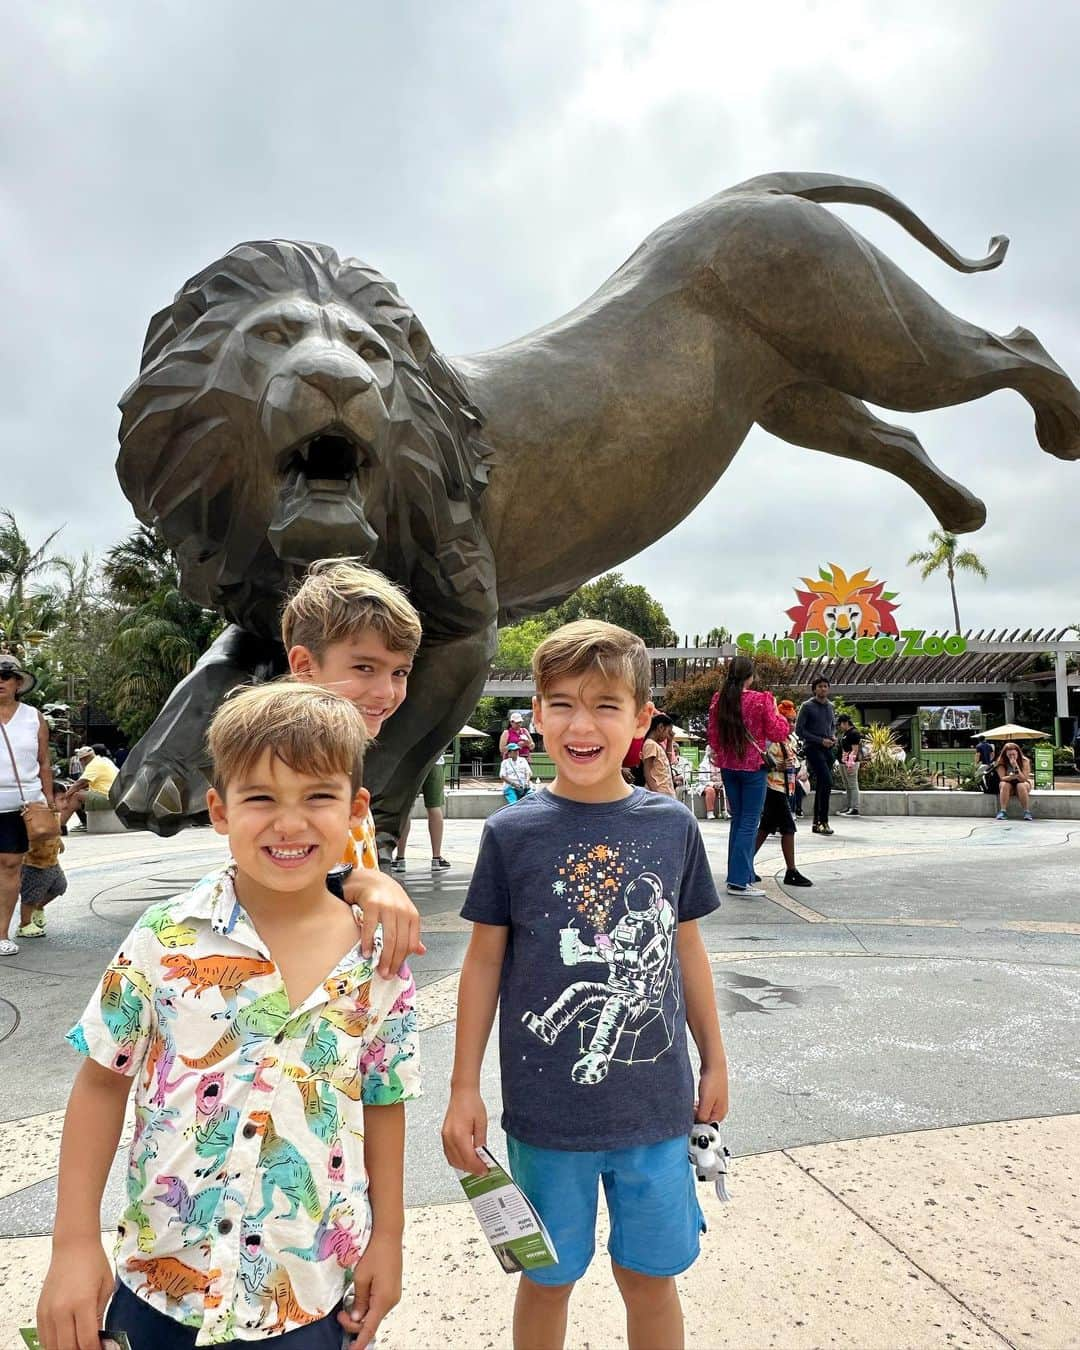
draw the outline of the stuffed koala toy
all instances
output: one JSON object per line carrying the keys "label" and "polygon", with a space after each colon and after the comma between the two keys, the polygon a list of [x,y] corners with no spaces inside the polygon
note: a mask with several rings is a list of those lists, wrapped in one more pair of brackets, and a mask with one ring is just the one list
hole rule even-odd
{"label": "stuffed koala toy", "polygon": [[731,1200],[726,1185],[730,1152],[721,1142],[719,1122],[696,1123],[689,1136],[688,1157],[698,1181],[714,1181],[717,1197],[724,1202]]}

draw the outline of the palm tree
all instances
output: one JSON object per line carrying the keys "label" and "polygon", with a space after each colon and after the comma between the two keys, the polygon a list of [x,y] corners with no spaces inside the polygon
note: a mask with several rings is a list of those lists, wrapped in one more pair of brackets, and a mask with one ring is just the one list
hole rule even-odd
{"label": "palm tree", "polygon": [[988,577],[988,570],[977,555],[971,550],[957,551],[958,537],[949,531],[933,530],[929,536],[931,549],[913,553],[908,560],[908,565],[920,565],[923,581],[944,567],[948,578],[954,614],[956,633],[962,632],[956,594],[955,575],[957,570],[973,572],[985,581]]}
{"label": "palm tree", "polygon": [[8,509],[0,509],[0,580],[8,582],[8,596],[18,607],[22,605],[28,586],[32,588],[36,579],[61,565],[61,559],[46,552],[61,530],[54,530],[37,549],[32,548],[18,524],[14,513]]}
{"label": "palm tree", "polygon": [[6,593],[0,590],[0,641],[17,651],[23,650],[23,643],[36,643],[59,622],[60,614],[55,589],[42,579],[49,573],[65,567],[67,560],[47,552],[60,530],[55,530],[36,548],[32,547],[9,509],[0,509],[0,583],[6,583]]}
{"label": "palm tree", "polygon": [[143,604],[162,588],[175,589],[179,587],[179,572],[173,552],[156,531],[144,525],[140,525],[125,538],[108,550],[102,568],[102,573],[115,598],[123,604],[137,606]]}
{"label": "palm tree", "polygon": [[118,668],[111,693],[112,703],[118,722],[134,740],[146,731],[176,684],[188,674],[222,624],[216,615],[193,604],[176,587],[160,586],[151,597],[120,618],[108,651]]}

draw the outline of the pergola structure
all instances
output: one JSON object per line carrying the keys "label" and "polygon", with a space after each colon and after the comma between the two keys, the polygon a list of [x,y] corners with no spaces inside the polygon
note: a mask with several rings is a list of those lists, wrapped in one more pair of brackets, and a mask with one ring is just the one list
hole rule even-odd
{"label": "pergola structure", "polygon": [[[825,675],[835,693],[858,705],[905,703],[975,703],[988,696],[1003,697],[1007,722],[1015,719],[1015,696],[1020,693],[1042,693],[1053,680],[1057,717],[1069,717],[1069,689],[1080,689],[1080,673],[1067,671],[1068,657],[1080,654],[1080,639],[1066,639],[1069,629],[1023,630],[966,632],[967,651],[959,655],[892,656],[864,664],[838,659],[796,660],[791,683],[808,686],[814,675]],[[734,643],[711,647],[650,648],[654,695],[661,696],[668,685],[682,681],[741,652]],[[528,702],[534,692],[531,672],[492,670],[483,694]],[[1038,671],[1039,658],[1051,657],[1054,669]]]}

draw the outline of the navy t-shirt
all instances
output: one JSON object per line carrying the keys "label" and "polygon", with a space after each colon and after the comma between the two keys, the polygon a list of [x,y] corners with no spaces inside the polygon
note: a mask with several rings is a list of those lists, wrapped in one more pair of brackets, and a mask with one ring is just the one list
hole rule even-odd
{"label": "navy t-shirt", "polygon": [[462,916],[470,921],[510,927],[500,986],[500,1050],[505,1130],[520,1141],[539,1147],[587,1151],[619,1148],[661,1141],[688,1132],[693,1119],[694,1085],[687,1044],[685,1006],[676,942],[677,925],[711,913],[720,905],[696,821],[687,808],[670,797],[637,788],[628,797],[603,804],[578,803],[543,791],[499,812],[487,821]]}

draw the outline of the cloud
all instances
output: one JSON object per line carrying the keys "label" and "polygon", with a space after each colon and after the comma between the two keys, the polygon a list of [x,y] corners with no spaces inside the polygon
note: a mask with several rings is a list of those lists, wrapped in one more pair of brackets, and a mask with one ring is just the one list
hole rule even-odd
{"label": "cloud", "polygon": [[[242,238],[276,235],[318,239],[363,257],[397,280],[445,351],[473,352],[522,335],[581,301],[663,220],[745,176],[789,167],[870,177],[898,193],[963,253],[979,253],[991,233],[1010,233],[1013,249],[1000,271],[970,278],[951,273],[884,218],[845,207],[840,213],[952,310],[1001,333],[1020,323],[1035,330],[1062,367],[1080,375],[1080,279],[1075,264],[1080,92],[1074,69],[1080,14],[1071,4],[793,3],[741,8],[687,0],[599,0],[528,7],[406,1],[390,6],[308,2],[301,15],[283,0],[191,7],[57,3],[12,11],[0,64],[0,216],[3,497],[34,537],[65,521],[64,547],[104,549],[133,523],[114,476],[118,398],[136,372],[145,323],[189,274]],[[948,592],[904,565],[935,523],[914,493],[886,474],[786,445],[754,430],[717,487],[674,532],[622,568],[661,599],[677,629],[691,635],[716,623],[771,632],[782,625],[795,579],[825,561],[871,567],[901,593],[904,617],[931,626],[949,621]],[[936,413],[902,415],[940,464],[987,500],[989,525],[970,542],[991,569],[991,581],[960,580],[964,624],[1023,626],[1077,621],[1075,524],[1080,468],[1040,454],[1026,405],[1011,392]]]}

